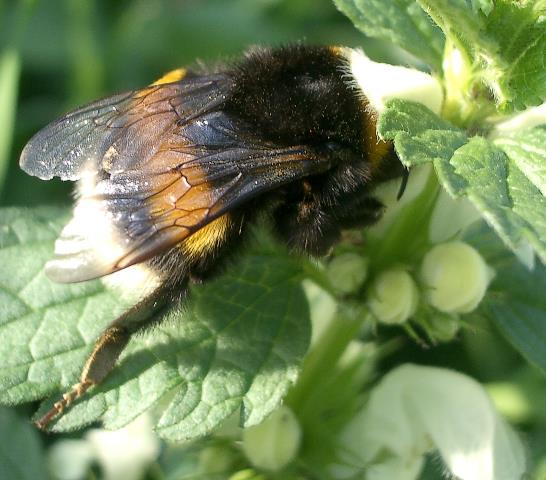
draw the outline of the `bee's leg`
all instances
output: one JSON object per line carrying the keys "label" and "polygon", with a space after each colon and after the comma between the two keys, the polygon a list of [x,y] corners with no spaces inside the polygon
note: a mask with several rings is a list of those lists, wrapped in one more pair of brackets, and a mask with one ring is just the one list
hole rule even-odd
{"label": "bee's leg", "polygon": [[326,202],[320,197],[312,196],[296,202],[283,202],[273,213],[274,224],[277,234],[292,248],[317,256],[325,255],[341,237],[341,230],[361,227],[373,224],[380,218],[383,211],[383,205],[370,195],[369,187],[365,185],[354,190],[337,196],[335,203]]}
{"label": "bee's leg", "polygon": [[287,202],[278,207],[273,214],[274,225],[277,235],[291,248],[317,256],[325,255],[333,244],[339,240],[341,235],[340,229],[332,215],[324,210],[317,202],[304,200],[296,203]]}
{"label": "bee's leg", "polygon": [[[79,382],[58,401],[46,414],[35,423],[38,428],[43,429],[58,415],[62,413],[68,406],[81,396],[91,387],[101,383],[114,367],[120,355],[129,341],[132,335],[162,320],[166,312],[171,308],[173,299],[171,295],[167,295],[164,288],[159,288],[115,320],[100,336],[96,342],[94,347],[83,368]],[[181,301],[180,295],[177,301]]]}
{"label": "bee's leg", "polygon": [[383,204],[369,194],[368,190],[363,189],[345,195],[339,200],[339,204],[329,209],[332,215],[334,215],[338,223],[342,229],[348,229],[368,226],[374,224],[381,218],[384,208]]}

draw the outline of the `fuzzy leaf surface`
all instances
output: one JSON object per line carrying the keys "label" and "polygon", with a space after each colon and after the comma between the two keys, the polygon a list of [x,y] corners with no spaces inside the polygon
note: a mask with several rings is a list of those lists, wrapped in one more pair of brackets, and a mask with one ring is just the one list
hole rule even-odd
{"label": "fuzzy leaf surface", "polygon": [[[515,252],[529,244],[546,264],[546,199],[539,188],[543,182],[540,172],[544,167],[545,159],[538,156],[526,162],[517,162],[494,144],[479,136],[467,137],[465,133],[451,126],[421,105],[401,100],[392,100],[379,120],[379,132],[382,137],[394,141],[395,148],[402,162],[408,167],[429,161],[433,162],[440,182],[453,197],[467,197],[508,246]],[[530,174],[529,162],[533,166],[532,171],[539,174]]]}
{"label": "fuzzy leaf surface", "polygon": [[498,108],[502,111],[519,110],[542,103],[546,98],[546,0],[526,0],[519,2],[511,0],[499,0],[495,2],[477,0],[470,2],[463,0],[418,0],[418,2],[442,30],[444,34],[463,50],[465,55],[469,57],[475,71],[480,73],[475,78],[483,82],[486,90],[493,92]]}
{"label": "fuzzy leaf surface", "polygon": [[440,29],[432,22],[428,16],[417,4],[414,0],[334,0],[335,6],[353,22],[355,26],[368,36],[389,41],[413,54],[427,63],[436,70],[440,72],[445,38]]}
{"label": "fuzzy leaf surface", "polygon": [[[52,425],[55,431],[75,430],[100,419],[107,428],[120,428],[162,400],[165,410],[158,426],[159,434],[174,440],[187,439],[205,435],[234,412],[240,411],[243,425],[258,423],[277,406],[297,376],[300,363],[307,349],[310,335],[309,314],[306,300],[301,286],[302,272],[300,260],[269,246],[249,250],[245,256],[218,279],[193,288],[185,310],[173,309],[159,326],[132,339],[113,371],[102,384],[90,391]],[[0,332],[3,340],[0,346],[0,403],[14,404],[37,399],[68,388],[76,382],[84,362],[101,330],[128,307],[119,301],[119,293],[106,289],[99,280],[69,286],[52,284],[43,273],[43,266],[51,254],[54,240],[66,221],[66,211],[57,209],[3,209],[0,214],[0,259],[6,265],[0,274]],[[55,395],[43,403],[37,415],[43,414],[59,396]]]}
{"label": "fuzzy leaf surface", "polygon": [[9,208],[0,210],[0,297],[0,402],[4,404],[16,404],[36,400],[68,386],[76,379],[93,342],[102,329],[123,310],[113,292],[107,292],[99,281],[70,285],[61,285],[50,282],[43,273],[43,266],[52,254],[54,241],[67,219],[67,211],[63,209],[45,208],[34,210]]}

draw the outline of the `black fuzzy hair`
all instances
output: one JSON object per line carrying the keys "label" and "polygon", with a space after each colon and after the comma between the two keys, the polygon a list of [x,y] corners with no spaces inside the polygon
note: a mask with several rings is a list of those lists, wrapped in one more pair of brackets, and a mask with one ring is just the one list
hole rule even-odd
{"label": "black fuzzy hair", "polygon": [[360,150],[362,142],[365,111],[357,95],[343,79],[344,59],[330,47],[297,44],[274,49],[252,49],[246,56],[230,73],[234,81],[234,87],[225,107],[226,111],[234,114],[256,129],[261,137],[280,144],[306,143],[311,144],[333,143]]}

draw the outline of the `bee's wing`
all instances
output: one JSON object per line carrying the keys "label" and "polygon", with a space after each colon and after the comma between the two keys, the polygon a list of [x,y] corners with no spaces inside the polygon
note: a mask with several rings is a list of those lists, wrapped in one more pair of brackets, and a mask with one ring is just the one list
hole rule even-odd
{"label": "bee's wing", "polygon": [[39,131],[28,143],[21,154],[20,165],[25,172],[44,180],[58,177],[64,180],[78,180],[85,168],[112,171],[122,171],[146,160],[165,134],[172,129],[175,122],[185,123],[222,101],[230,82],[224,75],[190,76],[182,81],[166,84],[154,84],[144,89],[112,96],[87,105],[68,114]]}
{"label": "bee's wing", "polygon": [[[37,134],[25,150],[22,161],[27,171],[41,177],[79,178],[79,197],[72,220],[65,228],[56,243],[55,258],[47,264],[47,273],[53,280],[64,282],[77,282],[105,275],[146,260],[175,246],[230,210],[262,193],[300,178],[325,171],[330,167],[328,160],[304,146],[280,148],[256,139],[249,127],[209,105],[224,93],[216,80],[186,99],[175,84],[162,85],[144,90],[147,100],[139,101],[144,94],[138,92],[120,101],[124,108],[116,107],[116,116],[106,101],[99,102],[100,108],[91,106],[74,113]],[[90,110],[101,117],[108,116],[107,122],[92,122],[96,127],[80,126]],[[37,152],[43,149],[44,141],[47,145],[43,163],[36,162]],[[80,146],[83,141],[79,157],[71,153]],[[119,106],[120,99],[114,96],[112,102]],[[57,143],[48,143],[53,136]]]}

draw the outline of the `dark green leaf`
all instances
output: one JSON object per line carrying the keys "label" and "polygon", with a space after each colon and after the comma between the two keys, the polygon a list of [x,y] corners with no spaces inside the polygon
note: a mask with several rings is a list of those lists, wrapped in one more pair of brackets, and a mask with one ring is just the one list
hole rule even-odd
{"label": "dark green leaf", "polygon": [[0,407],[0,478],[7,480],[44,480],[48,478],[45,462],[42,451],[42,447],[36,429],[26,420],[22,418],[11,409]]}
{"label": "dark green leaf", "polygon": [[514,347],[530,362],[546,373],[546,267],[538,263],[531,272],[526,268],[507,250],[503,246],[487,226],[480,224],[475,226],[465,235],[465,239],[475,246],[484,257],[489,265],[495,269],[496,274],[479,310],[494,324]]}

